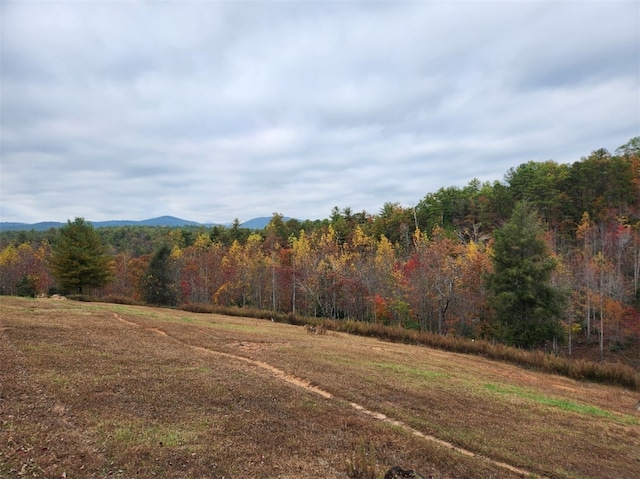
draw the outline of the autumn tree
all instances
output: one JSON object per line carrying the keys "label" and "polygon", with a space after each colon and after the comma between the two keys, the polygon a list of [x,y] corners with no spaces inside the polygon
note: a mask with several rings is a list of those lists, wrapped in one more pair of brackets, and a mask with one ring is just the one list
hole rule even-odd
{"label": "autumn tree", "polygon": [[432,240],[428,250],[430,258],[425,262],[429,275],[432,279],[429,294],[438,311],[438,333],[442,335],[447,313],[457,300],[461,274],[461,265],[460,256],[462,252],[462,246],[446,236],[444,231],[438,228],[434,231]]}
{"label": "autumn tree", "polygon": [[340,289],[343,262],[340,249],[339,240],[332,226],[329,226],[322,231],[317,240],[315,253],[316,257],[313,263],[315,267],[314,272],[313,290],[311,292],[315,298],[314,316],[322,316],[335,318],[340,316],[339,309]]}
{"label": "autumn tree", "polygon": [[405,262],[403,266],[407,287],[407,294],[413,312],[422,330],[434,331],[435,312],[428,295],[431,284],[431,279],[424,263],[427,257],[427,253],[429,246],[429,240],[426,234],[418,229],[413,234],[414,254]]}
{"label": "autumn tree", "polygon": [[[275,311],[281,309],[281,297],[280,284],[284,282],[288,283],[283,262],[286,257],[285,249],[288,244],[290,235],[284,222],[281,214],[274,212],[272,218],[264,229],[265,237],[263,241],[259,235],[256,244],[259,249],[252,254],[261,260],[260,268],[263,277],[265,273],[269,275],[269,284],[271,304],[271,309]],[[263,299],[261,294],[260,299],[260,307],[264,307],[262,303]],[[265,272],[268,267],[268,273]]]}
{"label": "autumn tree", "polygon": [[60,237],[54,248],[50,263],[51,270],[59,285],[63,291],[83,294],[86,288],[96,288],[106,285],[112,278],[112,260],[107,254],[107,249],[100,239],[93,226],[82,218],[76,218],[73,223],[69,220],[65,226],[60,229]]}
{"label": "autumn tree", "polygon": [[376,245],[375,255],[373,259],[375,281],[372,284],[372,292],[375,296],[375,320],[383,322],[394,322],[402,325],[407,320],[409,307],[399,291],[400,279],[396,267],[397,246],[394,246],[383,234]]}
{"label": "autumn tree", "polygon": [[52,282],[47,266],[47,261],[50,256],[50,247],[48,241],[44,241],[37,247],[28,242],[24,242],[17,247],[10,245],[0,252],[0,294],[4,294],[24,296],[34,296],[38,293],[47,292]]}
{"label": "autumn tree", "polygon": [[350,309],[354,317],[365,319],[376,319],[376,308],[379,304],[377,287],[378,281],[376,258],[377,243],[372,236],[366,234],[361,226],[357,225],[352,234],[346,252],[347,256],[346,261],[348,265],[347,272],[347,280],[350,291]]}
{"label": "autumn tree", "polygon": [[152,254],[147,254],[137,257],[132,257],[130,252],[123,252],[117,254],[114,258],[114,280],[105,287],[101,289],[101,294],[105,296],[113,296],[123,298],[127,298],[133,301],[140,302],[144,299],[143,282]]}
{"label": "autumn tree", "polygon": [[456,333],[468,337],[473,337],[482,332],[482,328],[486,326],[487,306],[487,291],[485,283],[480,279],[488,274],[491,269],[491,262],[487,248],[474,242],[470,242],[464,245],[463,252],[459,258],[460,266],[460,272],[459,287],[457,293],[456,315],[459,322],[456,326]]}
{"label": "autumn tree", "polygon": [[262,303],[265,289],[264,282],[266,271],[265,258],[261,248],[262,237],[257,233],[252,233],[247,239],[245,244],[241,245],[238,241],[234,241],[222,258],[221,267],[224,280],[214,295],[214,303],[227,305],[262,307]]}
{"label": "autumn tree", "polygon": [[556,266],[556,262],[552,257],[543,236],[544,229],[536,211],[525,202],[518,202],[509,221],[505,225],[494,232],[493,257],[494,270],[488,277],[488,285],[492,295],[492,303],[497,323],[497,336],[508,344],[526,348],[531,348],[544,345],[546,341],[557,340],[562,337],[561,318],[564,305],[564,295],[551,285],[551,275]]}
{"label": "autumn tree", "polygon": [[201,233],[197,237],[193,245],[183,250],[179,263],[180,275],[180,283],[182,299],[190,302],[201,303],[211,302],[214,292],[221,286],[223,247],[219,242],[212,242],[209,236]]}
{"label": "autumn tree", "polygon": [[[312,281],[312,274],[314,267],[312,255],[312,246],[309,238],[303,230],[298,238],[294,237],[290,238],[291,258],[291,269],[292,279],[291,302],[293,314],[297,314],[299,309],[305,312],[308,312],[307,306],[309,302],[310,293],[313,289],[311,285]],[[302,292],[302,298],[300,297]]]}

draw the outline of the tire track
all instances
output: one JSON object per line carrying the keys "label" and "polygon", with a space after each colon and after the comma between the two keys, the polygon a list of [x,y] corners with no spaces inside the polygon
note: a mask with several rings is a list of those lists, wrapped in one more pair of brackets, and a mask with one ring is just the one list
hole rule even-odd
{"label": "tire track", "polygon": [[[268,363],[243,356],[227,353],[189,344],[177,339],[163,331],[155,328],[144,328],[136,323],[125,319],[114,313],[113,314],[116,319],[126,324],[173,339],[183,345],[201,353],[243,362],[257,367],[267,371],[277,378],[305,390],[316,394],[326,399],[334,399],[333,394],[316,386],[305,380],[290,374]],[[349,404],[354,410],[383,422],[400,428],[416,437],[435,443],[443,447],[453,450],[462,455],[479,459],[516,474],[526,477],[534,476],[543,479],[549,479],[544,476],[540,476],[528,471],[474,452],[432,435],[426,434],[401,421],[390,418],[384,414],[370,410],[361,405],[351,401]]]}

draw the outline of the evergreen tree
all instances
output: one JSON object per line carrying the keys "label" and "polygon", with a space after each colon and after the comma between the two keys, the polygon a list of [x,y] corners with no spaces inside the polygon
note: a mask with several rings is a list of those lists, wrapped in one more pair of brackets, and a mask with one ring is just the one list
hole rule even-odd
{"label": "evergreen tree", "polygon": [[518,202],[510,219],[505,225],[494,232],[493,258],[494,270],[487,280],[497,323],[497,333],[499,338],[508,344],[526,348],[531,348],[542,345],[547,341],[562,339],[562,330],[560,321],[565,301],[564,294],[550,284],[551,275],[557,264],[551,255],[543,238],[544,230],[537,213],[525,202]]}
{"label": "evergreen tree", "polygon": [[76,218],[73,223],[69,220],[65,226],[59,229],[60,237],[54,249],[50,264],[50,268],[62,291],[82,294],[87,287],[91,288],[105,286],[112,278],[112,261],[93,226],[82,218]]}
{"label": "evergreen tree", "polygon": [[25,275],[16,285],[16,295],[26,297],[36,297],[37,293],[37,278],[32,275]]}
{"label": "evergreen tree", "polygon": [[177,305],[178,297],[175,285],[175,278],[174,269],[171,258],[171,250],[168,245],[163,245],[154,255],[150,262],[143,280],[143,289],[145,301],[150,304],[161,305]]}

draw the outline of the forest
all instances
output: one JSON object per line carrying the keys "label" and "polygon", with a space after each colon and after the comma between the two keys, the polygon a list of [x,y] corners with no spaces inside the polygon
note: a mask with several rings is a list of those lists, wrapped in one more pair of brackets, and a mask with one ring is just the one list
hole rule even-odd
{"label": "forest", "polygon": [[5,231],[0,234],[0,293],[5,295],[84,294],[100,300],[165,305],[211,305],[245,308],[311,317],[379,323],[445,335],[496,341],[523,347],[550,350],[567,355],[590,350],[599,360],[614,357],[640,368],[640,137],[633,138],[614,152],[599,149],[571,164],[531,161],[507,170],[502,181],[483,183],[474,179],[463,187],[441,187],[410,207],[388,201],[376,215],[335,206],[325,220],[286,220],[277,212],[264,230],[245,230],[236,219],[231,227],[115,227],[90,230],[99,238],[102,276],[79,285],[62,279],[60,254],[65,241],[64,228],[45,231]]}

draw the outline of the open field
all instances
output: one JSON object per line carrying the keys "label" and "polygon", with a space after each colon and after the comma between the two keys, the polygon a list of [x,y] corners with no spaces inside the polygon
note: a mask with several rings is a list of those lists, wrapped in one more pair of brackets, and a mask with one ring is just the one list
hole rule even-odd
{"label": "open field", "polygon": [[374,463],[379,478],[394,464],[413,469],[433,478],[511,478],[530,475],[553,478],[598,478],[637,479],[640,475],[640,415],[635,408],[640,394],[618,387],[580,382],[474,357],[330,332],[323,335],[309,333],[305,328],[259,320],[134,306],[0,297],[0,477],[93,478],[111,477],[230,478],[347,478],[348,463]]}

